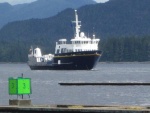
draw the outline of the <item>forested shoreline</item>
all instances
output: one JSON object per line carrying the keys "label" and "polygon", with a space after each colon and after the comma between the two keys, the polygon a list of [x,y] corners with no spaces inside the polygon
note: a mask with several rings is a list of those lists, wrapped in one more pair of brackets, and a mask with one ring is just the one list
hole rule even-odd
{"label": "forested shoreline", "polygon": [[[138,37],[134,36],[126,37],[115,37],[105,38],[101,39],[99,46],[100,50],[104,51],[100,60],[102,62],[136,62],[134,61],[141,62],[150,61],[150,36],[148,36]],[[27,62],[28,60],[28,53],[31,46],[31,43],[25,43],[18,41],[1,41],[0,44],[0,62]],[[54,53],[55,43],[50,43],[50,44],[42,42],[40,43],[36,43],[35,42],[34,47],[38,47],[37,46],[42,48],[42,52],[45,54],[46,53]]]}
{"label": "forested shoreline", "polygon": [[106,39],[101,42],[101,48],[103,51],[103,55],[101,59],[101,61],[105,61],[120,62],[130,62],[137,61],[141,62],[146,61],[150,61],[150,36],[137,37],[133,36],[131,37],[126,37],[110,38]]}

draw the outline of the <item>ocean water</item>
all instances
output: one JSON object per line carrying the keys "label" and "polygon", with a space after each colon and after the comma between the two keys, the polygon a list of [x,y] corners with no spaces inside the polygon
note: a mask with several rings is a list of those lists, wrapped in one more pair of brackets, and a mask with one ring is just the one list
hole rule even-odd
{"label": "ocean water", "polygon": [[[35,71],[31,70],[26,64],[0,64],[0,105],[9,105],[9,99],[17,99],[16,95],[11,96],[8,92],[8,77],[20,77],[23,72],[24,77],[31,78],[32,86],[32,93],[29,98],[32,100],[32,104],[39,105],[48,105],[61,104],[94,105],[131,105],[150,106],[150,86],[60,86],[59,83],[64,82],[120,82],[150,82],[150,63],[140,63],[136,62],[134,63],[98,63],[97,67],[93,70],[84,70],[76,71],[72,70],[68,71],[69,70],[61,71],[50,70],[40,71],[42,70]],[[24,95],[24,99],[29,99],[28,95]]]}

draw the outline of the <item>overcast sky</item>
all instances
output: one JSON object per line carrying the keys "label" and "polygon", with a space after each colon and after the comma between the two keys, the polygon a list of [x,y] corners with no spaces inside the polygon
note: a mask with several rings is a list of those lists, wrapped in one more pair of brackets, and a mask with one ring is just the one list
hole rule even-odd
{"label": "overcast sky", "polygon": [[[29,3],[37,0],[0,0],[0,3],[7,2],[11,4],[12,5],[25,3]],[[110,0],[95,0],[95,1],[104,3],[105,2]]]}

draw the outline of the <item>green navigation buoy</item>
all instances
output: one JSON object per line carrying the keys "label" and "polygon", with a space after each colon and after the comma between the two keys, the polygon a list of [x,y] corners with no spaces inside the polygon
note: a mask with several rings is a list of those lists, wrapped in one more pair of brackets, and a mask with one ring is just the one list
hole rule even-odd
{"label": "green navigation buoy", "polygon": [[[23,74],[22,73],[22,77],[14,78],[12,78],[12,77],[8,79],[8,85],[9,89],[8,87],[9,91],[8,90],[10,96],[11,95],[17,95],[17,99],[9,99],[9,105],[22,105],[27,106],[31,105],[31,100],[29,99],[24,99],[24,97],[23,99],[24,95],[28,95],[30,99],[30,95],[32,93],[31,90],[32,92],[31,87],[31,79],[29,78],[23,78]],[[20,95],[22,99],[18,99],[18,98]]]}
{"label": "green navigation buoy", "polygon": [[28,95],[32,93],[31,90],[31,79],[29,78],[25,78],[19,77],[15,79],[13,78],[9,78],[9,95],[23,95],[28,94]]}

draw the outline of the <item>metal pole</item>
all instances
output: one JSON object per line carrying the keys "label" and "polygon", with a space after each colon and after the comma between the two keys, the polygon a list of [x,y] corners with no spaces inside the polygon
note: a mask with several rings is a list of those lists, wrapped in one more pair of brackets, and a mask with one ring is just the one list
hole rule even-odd
{"label": "metal pole", "polygon": [[[23,100],[23,94],[21,95],[22,97]],[[23,72],[22,74],[22,79],[23,77]]]}

